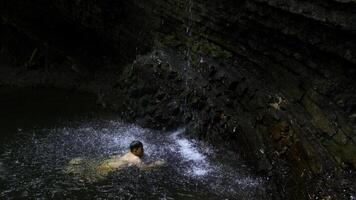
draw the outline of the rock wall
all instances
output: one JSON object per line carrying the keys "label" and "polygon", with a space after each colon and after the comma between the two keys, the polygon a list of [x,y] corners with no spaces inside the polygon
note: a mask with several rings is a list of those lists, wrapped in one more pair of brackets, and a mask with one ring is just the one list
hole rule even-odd
{"label": "rock wall", "polygon": [[[160,0],[104,1],[89,0],[13,1],[1,0],[1,22],[27,35],[34,43],[69,60],[71,69],[82,71],[90,67],[96,71],[113,70],[121,71],[121,78],[109,84],[110,89],[106,96],[113,107],[124,112],[133,119],[144,119],[144,124],[158,128],[171,128],[185,122],[195,134],[219,144],[224,144],[239,152],[256,167],[258,171],[272,177],[282,194],[282,198],[300,199],[332,197],[350,199],[350,195],[356,192],[354,183],[356,162],[356,84],[353,80],[356,76],[356,3],[351,0],[249,0],[225,0],[221,1],[183,0],[164,1]],[[138,60],[132,65],[121,65],[132,62],[139,54],[147,53],[153,49],[164,49],[166,53],[152,53],[143,63]],[[165,75],[159,75],[153,80],[148,76],[160,72]],[[32,50],[28,50],[27,56],[31,57]],[[1,48],[4,55],[7,48]],[[166,49],[175,49],[173,53]],[[142,70],[133,70],[132,66]]]}

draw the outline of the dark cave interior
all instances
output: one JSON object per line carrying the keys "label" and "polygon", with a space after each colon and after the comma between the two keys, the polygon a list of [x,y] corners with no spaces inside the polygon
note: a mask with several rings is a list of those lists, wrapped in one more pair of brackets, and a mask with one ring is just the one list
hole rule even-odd
{"label": "dark cave interior", "polygon": [[[215,146],[225,146],[244,159],[256,173],[268,177],[273,193],[273,199],[356,199],[356,81],[356,2],[352,0],[215,0],[208,1],[198,0],[133,0],[129,1],[95,0],[32,0],[0,0],[0,87],[60,89],[94,94],[98,105],[119,114],[125,121],[156,130],[173,130],[184,124],[192,137],[208,142]],[[3,93],[1,100],[6,99],[7,93]]]}

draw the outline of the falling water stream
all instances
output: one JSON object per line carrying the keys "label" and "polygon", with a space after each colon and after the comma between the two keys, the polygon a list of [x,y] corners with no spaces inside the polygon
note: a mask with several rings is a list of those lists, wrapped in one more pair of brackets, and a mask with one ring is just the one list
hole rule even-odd
{"label": "falling water stream", "polygon": [[[184,127],[172,131],[166,132],[142,128],[134,124],[128,124],[121,121],[115,114],[96,110],[95,102],[90,102],[91,97],[85,94],[79,95],[75,93],[60,91],[25,89],[12,91],[7,89],[5,93],[0,88],[0,93],[7,98],[1,98],[1,110],[5,113],[1,117],[1,124],[6,126],[1,133],[0,164],[0,199],[128,199],[266,199],[266,193],[263,179],[252,174],[248,168],[239,160],[223,154],[221,150],[215,149],[201,141],[194,140],[187,137]],[[159,159],[163,159],[167,162],[166,166],[147,171],[141,171],[135,168],[128,168],[110,174],[105,180],[98,182],[89,182],[81,177],[65,174],[64,169],[70,160],[77,157],[93,160],[106,158],[112,155],[122,154],[126,152],[129,144],[133,140],[139,140],[143,142],[145,149],[144,163]],[[16,113],[11,111],[18,109]]]}

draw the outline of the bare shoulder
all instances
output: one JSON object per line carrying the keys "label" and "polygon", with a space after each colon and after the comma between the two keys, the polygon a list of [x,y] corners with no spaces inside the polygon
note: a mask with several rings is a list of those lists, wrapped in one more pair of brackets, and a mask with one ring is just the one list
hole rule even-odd
{"label": "bare shoulder", "polygon": [[126,153],[119,158],[123,159],[130,159],[132,157],[132,153],[131,152],[127,152],[129,153]]}
{"label": "bare shoulder", "polygon": [[128,153],[127,153],[120,158],[118,159],[121,161],[129,164],[133,164],[134,165],[139,164],[141,163],[141,159],[130,152]]}
{"label": "bare shoulder", "polygon": [[132,163],[138,164],[142,163],[142,160],[140,158],[136,156],[132,156],[130,159]]}

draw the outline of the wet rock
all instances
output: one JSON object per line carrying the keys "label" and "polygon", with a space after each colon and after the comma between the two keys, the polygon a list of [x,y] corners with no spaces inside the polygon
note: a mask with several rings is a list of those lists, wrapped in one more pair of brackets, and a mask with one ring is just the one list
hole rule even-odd
{"label": "wet rock", "polygon": [[5,172],[6,172],[2,162],[0,160],[0,180],[5,179]]}
{"label": "wet rock", "polygon": [[27,191],[23,191],[20,196],[22,198],[28,198],[29,192]]}
{"label": "wet rock", "polygon": [[[305,188],[297,186],[311,179],[304,170],[324,175],[334,168],[341,170],[350,167],[355,171],[355,97],[354,66],[356,62],[355,33],[355,4],[351,1],[298,1],[286,0],[216,1],[194,1],[192,16],[190,20],[192,34],[187,37],[185,20],[187,15],[184,6],[176,6],[180,1],[119,1],[114,5],[106,1],[98,2],[93,0],[73,2],[69,0],[40,2],[36,1],[29,4],[23,0],[9,1],[1,9],[1,41],[1,60],[11,64],[11,68],[1,68],[0,83],[25,86],[47,86],[77,88],[95,93],[101,90],[105,91],[100,103],[107,101],[106,107],[120,111],[125,119],[132,121],[139,119],[142,124],[156,128],[177,126],[184,124],[189,127],[199,123],[201,129],[193,129],[191,133],[210,139],[220,146],[230,142],[232,148],[243,155],[257,168],[267,167],[275,175],[287,197],[309,198],[303,195]],[[157,44],[154,48],[160,50],[137,57],[151,51],[154,39]],[[310,197],[327,198],[327,194],[318,195],[315,191]],[[239,124],[230,125],[229,117]],[[289,183],[286,171],[293,177]],[[186,58],[191,58],[188,70]],[[325,188],[337,187],[328,183]],[[196,90],[199,94],[187,95]],[[288,195],[289,189],[294,190],[292,195]],[[283,125],[288,121],[288,129]],[[53,27],[45,30],[41,27]],[[313,179],[309,185],[314,185]]]}

